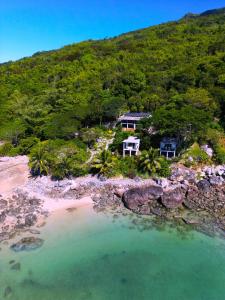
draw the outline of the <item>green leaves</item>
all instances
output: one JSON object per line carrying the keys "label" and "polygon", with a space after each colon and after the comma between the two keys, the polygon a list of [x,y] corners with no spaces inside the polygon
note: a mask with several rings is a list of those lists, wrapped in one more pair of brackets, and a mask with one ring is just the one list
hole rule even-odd
{"label": "green leaves", "polygon": [[161,164],[164,159],[165,158],[160,157],[159,154],[159,150],[157,149],[150,148],[149,151],[144,151],[142,152],[140,157],[139,158],[139,168],[142,173],[145,173],[151,175],[157,174],[157,173],[161,168]]}
{"label": "green leaves", "polygon": [[116,157],[112,155],[110,151],[105,150],[101,152],[100,155],[93,160],[91,167],[93,173],[106,176],[112,176],[113,174],[114,169],[116,161],[117,161]]}

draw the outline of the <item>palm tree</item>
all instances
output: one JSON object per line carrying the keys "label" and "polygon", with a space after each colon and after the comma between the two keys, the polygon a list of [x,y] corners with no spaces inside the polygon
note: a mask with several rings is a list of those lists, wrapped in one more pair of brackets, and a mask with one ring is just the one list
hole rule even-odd
{"label": "palm tree", "polygon": [[31,154],[30,165],[32,174],[35,176],[47,175],[49,171],[48,162],[45,157],[46,157],[46,152],[44,147],[40,145],[38,147],[34,149],[34,150]]}
{"label": "palm tree", "polygon": [[106,150],[105,150],[101,152],[98,157],[93,160],[92,165],[92,170],[96,173],[100,175],[105,175],[107,176],[110,172],[114,166],[114,162],[115,160],[110,151]]}
{"label": "palm tree", "polygon": [[143,151],[139,159],[139,166],[140,170],[144,173],[152,174],[156,174],[157,172],[157,171],[161,169],[161,165],[163,158],[159,156],[159,153],[157,149],[151,148],[150,147],[149,151]]}

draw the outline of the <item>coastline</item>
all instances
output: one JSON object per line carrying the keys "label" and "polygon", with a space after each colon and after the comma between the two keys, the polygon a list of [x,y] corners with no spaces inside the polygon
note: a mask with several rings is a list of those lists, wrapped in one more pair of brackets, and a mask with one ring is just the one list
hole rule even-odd
{"label": "coastline", "polygon": [[63,211],[71,212],[81,207],[92,208],[97,211],[108,210],[122,212],[130,210],[139,215],[151,215],[162,220],[172,221],[178,224],[183,224],[212,235],[219,231],[221,235],[225,237],[225,220],[224,216],[225,208],[225,166],[207,167],[200,172],[180,165],[174,165],[170,179],[156,178],[145,179],[137,178],[133,179],[115,178],[109,179],[90,176],[54,181],[49,177],[45,176],[32,179],[29,174],[28,161],[26,155],[12,158],[0,158],[0,241],[6,241],[24,232],[36,232],[32,229],[43,227],[48,216],[54,213],[59,214]]}

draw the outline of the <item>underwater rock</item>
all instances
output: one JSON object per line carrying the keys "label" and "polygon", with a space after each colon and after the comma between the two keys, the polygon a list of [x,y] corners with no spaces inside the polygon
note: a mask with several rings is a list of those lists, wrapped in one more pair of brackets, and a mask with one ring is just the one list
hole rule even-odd
{"label": "underwater rock", "polygon": [[21,268],[21,264],[20,263],[16,263],[12,265],[11,268],[13,270],[19,271]]}
{"label": "underwater rock", "polygon": [[12,294],[12,288],[9,286],[7,286],[4,291],[4,297],[6,298]]}
{"label": "underwater rock", "polygon": [[23,251],[27,251],[34,250],[41,247],[43,245],[44,241],[44,240],[39,238],[33,237],[26,237],[24,238],[23,238],[18,242],[10,246],[12,247],[10,247],[13,251],[18,252]]}

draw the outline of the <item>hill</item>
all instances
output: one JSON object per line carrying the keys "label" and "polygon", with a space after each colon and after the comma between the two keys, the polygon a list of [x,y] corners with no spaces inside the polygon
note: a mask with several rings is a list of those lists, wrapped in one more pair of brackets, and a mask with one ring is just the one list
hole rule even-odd
{"label": "hill", "polygon": [[[208,11],[199,15],[192,15],[181,20],[147,28],[124,34],[114,38],[96,41],[91,40],[67,46],[57,50],[37,53],[30,57],[0,65],[0,138],[5,139],[11,139],[16,147],[22,139],[32,137],[42,140],[46,140],[59,138],[68,140],[73,137],[74,133],[87,126],[96,126],[105,121],[114,120],[122,111],[149,111],[153,112],[156,127],[158,126],[162,134],[175,134],[175,129],[181,132],[187,127],[178,128],[183,124],[193,123],[197,119],[202,124],[221,128],[224,124],[225,108],[225,8],[218,10]],[[203,128],[196,125],[196,132]],[[165,116],[164,121],[158,116]]]}

